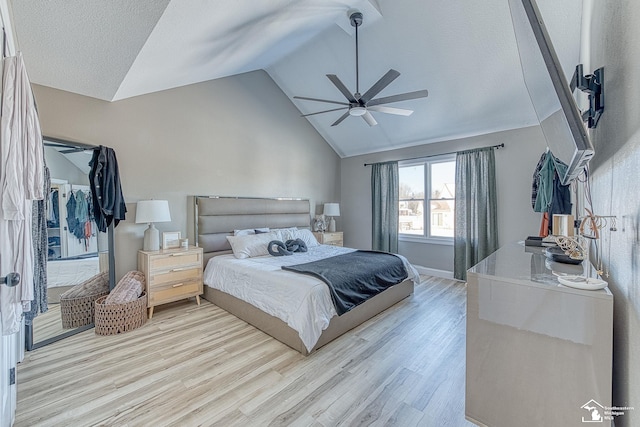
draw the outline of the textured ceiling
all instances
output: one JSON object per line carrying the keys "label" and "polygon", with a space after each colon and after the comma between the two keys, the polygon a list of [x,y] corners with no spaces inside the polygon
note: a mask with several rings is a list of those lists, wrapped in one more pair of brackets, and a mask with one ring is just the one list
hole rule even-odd
{"label": "textured ceiling", "polygon": [[[341,101],[345,99],[324,75],[337,74],[351,92],[355,91],[354,29],[349,25],[348,10],[357,9],[364,13],[364,23],[360,30],[360,88],[362,93],[392,67],[402,74],[377,96],[381,97],[428,88],[430,97],[397,103],[391,106],[415,110],[410,117],[373,113],[379,125],[370,128],[361,118],[349,117],[338,126],[330,126],[343,112],[316,115],[306,118],[342,157],[538,124],[523,79],[507,0],[454,0],[446,1],[424,0],[210,0],[51,0],[44,2],[13,0],[12,5],[16,33],[32,82],[109,101],[111,101],[264,68],[287,96],[306,96]],[[539,5],[559,56],[569,75],[579,58],[582,0],[538,0]],[[304,114],[331,108],[331,104],[292,100]]]}

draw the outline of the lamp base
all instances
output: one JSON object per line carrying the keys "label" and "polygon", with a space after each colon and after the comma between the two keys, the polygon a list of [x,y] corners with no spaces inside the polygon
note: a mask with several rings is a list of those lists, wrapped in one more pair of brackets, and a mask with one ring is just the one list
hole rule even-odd
{"label": "lamp base", "polygon": [[335,232],[336,230],[336,223],[334,218],[332,217],[329,222],[329,227],[328,231],[331,232]]}
{"label": "lamp base", "polygon": [[159,240],[159,231],[155,227],[153,223],[150,223],[148,228],[145,231],[144,236],[143,251],[157,251],[160,249]]}

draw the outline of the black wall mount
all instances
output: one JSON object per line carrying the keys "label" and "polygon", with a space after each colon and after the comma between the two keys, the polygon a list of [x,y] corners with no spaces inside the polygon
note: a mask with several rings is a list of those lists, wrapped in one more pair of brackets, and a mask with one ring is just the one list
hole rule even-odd
{"label": "black wall mount", "polygon": [[582,64],[578,64],[570,83],[571,90],[573,91],[577,88],[588,94],[589,107],[586,111],[582,112],[582,118],[587,124],[588,128],[595,128],[604,109],[604,92],[603,88],[604,76],[604,71],[603,67],[596,69],[591,75],[584,75]]}

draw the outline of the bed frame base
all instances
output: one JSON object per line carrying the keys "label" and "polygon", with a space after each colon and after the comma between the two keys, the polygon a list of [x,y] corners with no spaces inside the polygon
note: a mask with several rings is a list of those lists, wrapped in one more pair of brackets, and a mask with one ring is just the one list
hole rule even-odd
{"label": "bed frame base", "polygon": [[341,316],[334,316],[331,320],[328,327],[323,332],[311,352],[307,351],[297,332],[290,327],[283,321],[262,311],[254,306],[235,297],[207,286],[204,287],[204,298],[219,307],[259,329],[306,356],[350,330],[363,323],[412,294],[414,290],[414,286],[412,280],[407,280],[390,288],[370,299]]}

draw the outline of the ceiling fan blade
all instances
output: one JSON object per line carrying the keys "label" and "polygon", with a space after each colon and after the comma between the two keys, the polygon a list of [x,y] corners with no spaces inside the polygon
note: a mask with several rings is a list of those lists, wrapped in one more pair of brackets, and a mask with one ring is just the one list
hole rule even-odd
{"label": "ceiling fan blade", "polygon": [[361,96],[360,100],[365,104],[375,96],[387,86],[401,74],[393,69],[391,69],[383,76],[368,90]]}
{"label": "ceiling fan blade", "polygon": [[418,91],[411,92],[390,96],[371,100],[367,103],[367,107],[384,104],[397,102],[414,99],[428,97],[428,90],[420,90]]}
{"label": "ceiling fan blade", "polygon": [[347,111],[337,120],[331,125],[332,127],[337,125],[339,124],[348,117],[349,117],[349,111]]}
{"label": "ceiling fan blade", "polygon": [[357,103],[352,93],[350,93],[348,89],[346,87],[336,75],[332,74],[326,74],[329,79],[338,89],[346,98],[349,102],[353,103]]}
{"label": "ceiling fan blade", "polygon": [[370,125],[368,126],[373,126],[377,125],[377,122],[373,116],[367,111],[364,115],[360,116]]}
{"label": "ceiling fan blade", "polygon": [[397,115],[408,116],[412,114],[414,110],[403,109],[397,108],[378,105],[374,105],[374,106],[367,107],[368,110],[373,111],[384,113]]}
{"label": "ceiling fan blade", "polygon": [[306,114],[301,115],[301,117],[306,117],[319,114],[336,111],[347,109],[349,108],[347,107],[342,107],[340,108],[339,108],[327,110],[317,112]]}
{"label": "ceiling fan blade", "polygon": [[313,98],[307,97],[295,96],[292,98],[297,99],[306,100],[320,102],[330,103],[348,106],[350,105],[349,103],[323,99]]}

